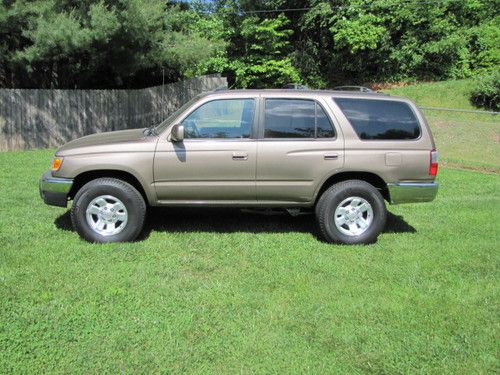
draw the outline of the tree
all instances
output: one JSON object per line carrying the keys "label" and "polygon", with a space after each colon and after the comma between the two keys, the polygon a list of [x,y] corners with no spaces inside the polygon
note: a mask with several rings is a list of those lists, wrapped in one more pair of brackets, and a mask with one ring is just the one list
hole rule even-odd
{"label": "tree", "polygon": [[[382,0],[338,0],[332,1],[310,0],[305,1],[291,0],[268,0],[256,2],[247,0],[217,0],[210,9],[225,20],[235,31],[230,37],[227,56],[230,62],[238,61],[240,76],[252,71],[250,65],[263,66],[248,59],[243,62],[241,57],[246,52],[241,47],[248,44],[248,36],[244,35],[245,20],[250,18],[255,25],[264,20],[274,20],[282,9],[305,9],[283,12],[284,23],[291,32],[285,37],[288,42],[284,56],[291,59],[289,65],[298,73],[303,82],[313,87],[323,87],[346,83],[358,84],[376,81],[398,81],[402,80],[464,78],[485,70],[498,69],[499,55],[500,23],[498,13],[498,0],[445,0],[433,2]],[[248,84],[237,79],[237,84]],[[258,68],[255,73],[263,74]]]}
{"label": "tree", "polygon": [[137,87],[160,83],[162,72],[166,73],[167,80],[175,80],[185,75],[196,65],[224,48],[224,44],[209,33],[203,33],[205,17],[179,5],[169,6],[162,0],[113,0],[103,1],[39,0],[28,2],[17,0],[0,6],[0,50],[3,69],[0,73],[2,86],[31,87]]}
{"label": "tree", "polygon": [[[491,52],[498,47],[499,32],[498,21],[494,22],[498,27],[489,26],[488,31],[484,31],[488,24],[499,17],[488,11],[497,8],[492,0],[446,0],[435,3],[412,1],[398,3],[391,0],[341,0],[332,5],[323,1],[309,1],[312,9],[307,11],[301,19],[300,25],[304,39],[299,45],[305,46],[299,56],[312,56],[307,61],[315,61],[322,67],[321,71],[323,80],[332,84],[339,83],[360,83],[377,80],[400,80],[462,78],[475,73],[484,59],[478,58],[479,50],[488,57],[486,65],[490,67],[498,64],[498,53]],[[301,73],[312,69],[307,66],[303,67],[299,60],[295,60]]]}
{"label": "tree", "polygon": [[0,85],[4,87],[139,87],[161,83],[163,71],[168,82],[184,77],[215,72],[227,74],[231,84],[237,87],[277,87],[290,82],[301,82],[313,87],[325,87],[341,84],[360,84],[377,81],[434,80],[465,77],[497,70],[500,63],[500,20],[498,0],[442,0],[438,1],[398,0],[259,0],[194,0],[189,2],[160,0],[5,0],[0,5]]}
{"label": "tree", "polygon": [[300,78],[289,56],[289,37],[293,31],[287,28],[288,21],[284,15],[280,15],[276,18],[260,20],[256,17],[249,17],[243,20],[240,29],[240,42],[232,52],[235,58],[228,63],[228,68],[234,75],[235,84],[241,88],[279,87],[291,82],[299,82]]}

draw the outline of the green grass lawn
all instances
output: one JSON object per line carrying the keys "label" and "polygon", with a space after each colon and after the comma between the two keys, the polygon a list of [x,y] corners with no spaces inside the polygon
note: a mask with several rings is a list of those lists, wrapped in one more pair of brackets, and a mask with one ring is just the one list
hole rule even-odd
{"label": "green grass lawn", "polygon": [[143,239],[135,243],[95,245],[84,242],[71,230],[67,210],[43,205],[37,191],[38,176],[47,169],[53,150],[0,153],[0,373],[197,373],[201,374],[238,373],[350,373],[498,373],[499,301],[499,206],[500,175],[442,168],[439,177],[442,187],[435,203],[391,206],[388,225],[376,244],[366,247],[323,244],[317,237],[313,217],[263,216],[232,210],[153,210]]}
{"label": "green grass lawn", "polygon": [[[84,243],[72,229],[66,209],[45,206],[38,195],[38,177],[47,169],[54,150],[0,153],[0,373],[9,373],[242,373],[349,373],[455,373],[462,374],[499,372],[499,306],[500,174],[480,171],[500,172],[500,123],[496,116],[425,111],[443,161],[448,165],[472,170],[440,168],[440,193],[433,203],[391,206],[388,225],[376,244],[367,247],[330,245],[319,240],[313,216],[264,216],[233,210],[151,209],[144,235],[136,243],[97,245]],[[474,82],[465,80],[403,87],[390,92],[413,98],[419,105],[471,109],[466,93]]]}
{"label": "green grass lawn", "polygon": [[[437,148],[440,152],[441,161],[446,165],[463,168],[486,170],[500,173],[500,115],[490,115],[424,110],[425,115],[432,129]],[[475,83],[473,79],[463,80],[418,84],[385,91],[391,94],[409,97],[421,106],[473,110],[479,110],[471,105],[469,101],[469,93]]]}

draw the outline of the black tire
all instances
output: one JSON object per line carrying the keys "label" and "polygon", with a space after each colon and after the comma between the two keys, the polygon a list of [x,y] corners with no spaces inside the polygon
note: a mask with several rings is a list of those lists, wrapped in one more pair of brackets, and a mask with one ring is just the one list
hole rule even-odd
{"label": "black tire", "polygon": [[[332,242],[346,244],[367,244],[375,242],[378,236],[385,226],[387,216],[387,212],[384,200],[380,192],[372,185],[364,181],[358,180],[348,180],[334,185],[327,189],[321,196],[316,205],[316,216],[322,237],[328,242]],[[364,229],[356,224],[355,228],[364,231],[358,235],[355,234],[347,235],[340,230],[349,231],[348,223],[342,225],[339,223],[342,228],[338,228],[335,222],[335,213],[340,204],[353,197],[362,199],[369,203],[371,210],[370,216],[371,220],[370,224]],[[366,218],[369,212],[365,212]]]}
{"label": "black tire", "polygon": [[[142,196],[131,184],[115,178],[98,178],[87,183],[79,190],[75,196],[71,211],[71,220],[74,228],[82,238],[88,241],[98,243],[134,241],[143,229],[147,206]],[[118,233],[110,235],[102,235],[95,231],[88,223],[86,211],[90,203],[96,198],[102,196],[110,196],[118,198],[125,207],[127,212],[127,220],[122,230]]]}

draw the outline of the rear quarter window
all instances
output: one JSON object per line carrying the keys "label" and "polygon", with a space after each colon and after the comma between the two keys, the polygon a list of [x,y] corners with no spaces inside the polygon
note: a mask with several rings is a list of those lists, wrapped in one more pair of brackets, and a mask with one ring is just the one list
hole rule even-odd
{"label": "rear quarter window", "polygon": [[418,120],[411,108],[407,103],[398,101],[349,98],[335,98],[333,99],[343,112],[353,127],[360,139],[365,140],[411,140],[419,138],[421,134],[421,129]]}

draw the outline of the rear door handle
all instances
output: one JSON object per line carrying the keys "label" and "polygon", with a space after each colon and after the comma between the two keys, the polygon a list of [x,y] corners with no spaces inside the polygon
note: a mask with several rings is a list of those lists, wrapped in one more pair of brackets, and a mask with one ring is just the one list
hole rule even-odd
{"label": "rear door handle", "polygon": [[243,161],[248,160],[248,154],[246,153],[234,152],[232,155],[232,159],[238,161]]}
{"label": "rear door handle", "polygon": [[324,156],[324,160],[333,160],[338,159],[339,155],[336,153],[325,153]]}

